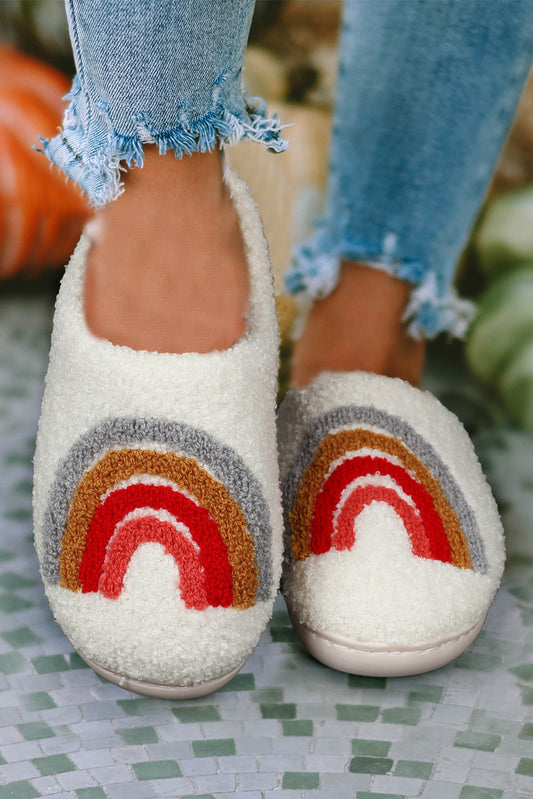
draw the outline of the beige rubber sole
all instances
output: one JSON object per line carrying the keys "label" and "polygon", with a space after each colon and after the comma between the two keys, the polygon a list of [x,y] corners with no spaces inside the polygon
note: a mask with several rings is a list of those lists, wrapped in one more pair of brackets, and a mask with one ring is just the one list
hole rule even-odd
{"label": "beige rubber sole", "polygon": [[110,682],[132,692],[145,696],[162,699],[181,700],[198,698],[217,691],[230,681],[240,671],[246,660],[241,663],[237,668],[219,678],[196,685],[188,686],[167,685],[158,683],[134,679],[112,671],[102,666],[93,660],[79,653],[82,658],[96,673]]}
{"label": "beige rubber sole", "polygon": [[485,617],[471,628],[453,637],[446,638],[418,647],[393,649],[382,644],[362,643],[329,633],[317,632],[298,622],[294,615],[289,612],[293,626],[304,648],[320,662],[334,669],[344,672],[363,676],[384,677],[398,677],[419,674],[434,670],[446,665],[463,653],[479,634],[485,621]]}

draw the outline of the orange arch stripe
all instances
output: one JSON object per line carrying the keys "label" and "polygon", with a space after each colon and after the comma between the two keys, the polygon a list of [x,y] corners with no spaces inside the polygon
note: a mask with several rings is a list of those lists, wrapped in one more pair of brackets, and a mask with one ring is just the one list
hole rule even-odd
{"label": "orange arch stripe", "polygon": [[347,453],[366,447],[398,457],[406,469],[413,474],[430,496],[436,511],[440,517],[450,546],[451,562],[458,567],[472,568],[467,542],[461,528],[458,516],[451,507],[438,482],[420,460],[399,441],[395,438],[363,429],[356,429],[332,433],[322,440],[313,459],[304,472],[302,476],[289,518],[292,532],[292,553],[295,560],[303,560],[311,554],[311,526],[318,494],[323,484],[331,464]]}
{"label": "orange arch stripe", "polygon": [[71,504],[66,529],[61,541],[60,572],[61,585],[74,591],[81,590],[79,568],[85,550],[88,528],[104,494],[112,487],[136,474],[162,477],[170,480],[180,489],[192,496],[207,510],[219,528],[222,540],[227,549],[233,583],[233,607],[244,609],[254,604],[258,583],[258,571],[255,559],[255,548],[253,539],[246,527],[246,520],[242,511],[224,486],[213,478],[192,459],[170,453],[161,453],[151,450],[123,449],[109,452],[81,479]]}

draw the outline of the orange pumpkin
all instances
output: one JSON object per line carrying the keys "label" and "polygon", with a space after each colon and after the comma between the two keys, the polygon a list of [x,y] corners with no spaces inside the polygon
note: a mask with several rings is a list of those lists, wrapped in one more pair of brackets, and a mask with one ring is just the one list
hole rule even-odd
{"label": "orange pumpkin", "polygon": [[64,264],[72,251],[90,210],[79,189],[67,180],[61,171],[52,167],[45,156],[34,149],[38,136],[51,137],[57,133],[64,108],[63,96],[69,89],[69,81],[54,69],[10,47],[0,46],[0,278],[9,277],[24,269],[34,273]]}

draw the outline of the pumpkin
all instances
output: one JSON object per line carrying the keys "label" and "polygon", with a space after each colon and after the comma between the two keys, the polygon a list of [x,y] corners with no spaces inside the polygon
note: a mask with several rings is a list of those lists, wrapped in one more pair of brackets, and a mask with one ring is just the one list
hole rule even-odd
{"label": "pumpkin", "polygon": [[527,186],[500,195],[491,201],[474,236],[473,244],[484,272],[489,278],[506,273],[512,268],[533,262],[533,186]]}
{"label": "pumpkin", "polygon": [[495,389],[507,410],[521,426],[533,431],[533,263],[511,271],[496,280],[481,297],[478,315],[469,333],[466,348],[467,360],[473,372],[481,379]]}
{"label": "pumpkin", "polygon": [[10,277],[24,269],[34,273],[63,264],[73,249],[90,210],[79,189],[67,181],[63,173],[52,167],[45,156],[34,149],[38,136],[51,137],[57,133],[64,107],[62,98],[69,88],[69,81],[54,69],[8,46],[1,46],[0,51],[0,278]]}

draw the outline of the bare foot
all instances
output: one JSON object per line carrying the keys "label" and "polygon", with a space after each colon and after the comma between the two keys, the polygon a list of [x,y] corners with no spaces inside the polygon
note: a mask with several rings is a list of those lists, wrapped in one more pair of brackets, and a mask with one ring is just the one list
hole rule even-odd
{"label": "bare foot", "polygon": [[130,170],[125,177],[125,191],[118,199],[100,210],[89,233],[92,243],[89,253],[85,289],[85,315],[89,329],[97,336],[134,349],[176,353],[207,352],[232,346],[244,334],[248,292],[248,269],[237,215],[223,180],[220,152],[198,153],[177,160],[172,152],[161,157],[154,146],[146,146],[144,168]]}
{"label": "bare foot", "polygon": [[412,339],[408,336],[401,318],[409,296],[410,285],[385,273],[362,264],[343,261],[339,285],[328,297],[315,303],[310,312],[303,335],[294,345],[291,383],[294,388],[306,386],[323,371],[346,371],[361,370],[404,379],[416,386],[421,382],[425,353],[425,342]]}

